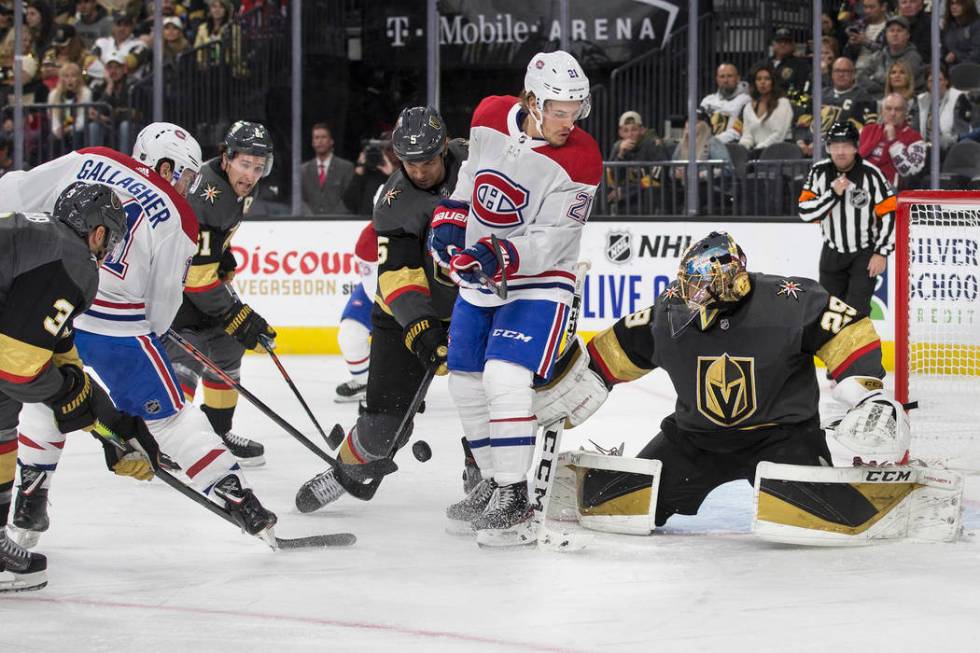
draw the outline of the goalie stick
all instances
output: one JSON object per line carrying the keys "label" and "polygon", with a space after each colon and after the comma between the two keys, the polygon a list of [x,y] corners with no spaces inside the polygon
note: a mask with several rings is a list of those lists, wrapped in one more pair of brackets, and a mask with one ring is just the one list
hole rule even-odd
{"label": "goalie stick", "polygon": [[[584,547],[585,538],[573,536],[570,532],[549,529],[546,524],[548,506],[556,472],[555,465],[560,446],[565,421],[563,417],[548,424],[542,426],[542,453],[534,474],[532,488],[532,506],[534,510],[532,519],[536,526],[537,543],[540,547],[567,551],[576,550]],[[591,267],[590,261],[582,260],[576,266],[575,292],[568,320],[563,350],[575,338],[586,274]]]}
{"label": "goalie stick", "polygon": [[[276,537],[272,540],[257,534],[256,537],[264,542],[274,550],[319,547],[348,546],[356,543],[356,536],[351,533],[333,533],[295,538],[282,538]],[[166,470],[160,469],[154,469],[154,475],[166,484],[191,500],[209,510],[238,528],[239,524],[227,509],[220,506],[186,485]],[[94,431],[118,450],[124,453],[131,453],[135,450],[101,422],[97,422]]]}
{"label": "goalie stick", "polygon": [[228,374],[181,335],[171,329],[167,331],[166,336],[237,391],[270,419],[317,456],[336,469],[338,481],[351,496],[361,499],[365,491],[364,485],[353,480],[349,475],[349,468],[355,467],[362,468],[367,467],[371,475],[382,475],[395,471],[388,466],[393,465],[387,458],[362,465],[349,465],[342,463],[323,451],[304,435]]}

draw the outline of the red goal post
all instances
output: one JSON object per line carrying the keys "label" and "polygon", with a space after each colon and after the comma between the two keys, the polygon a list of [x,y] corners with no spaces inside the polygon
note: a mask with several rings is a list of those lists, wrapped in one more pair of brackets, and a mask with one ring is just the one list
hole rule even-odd
{"label": "red goal post", "polygon": [[899,194],[897,213],[895,275],[895,395],[902,402],[916,401],[919,407],[910,413],[913,435],[912,456],[958,468],[980,470],[980,192],[962,191],[912,191]]}

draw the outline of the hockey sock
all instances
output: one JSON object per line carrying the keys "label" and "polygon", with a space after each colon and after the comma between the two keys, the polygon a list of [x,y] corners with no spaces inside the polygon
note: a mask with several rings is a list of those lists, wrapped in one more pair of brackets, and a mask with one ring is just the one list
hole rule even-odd
{"label": "hockey sock", "polygon": [[11,501],[16,467],[17,449],[17,435],[16,428],[0,429],[0,530],[6,525]]}
{"label": "hockey sock", "polygon": [[360,384],[366,384],[368,376],[370,359],[370,332],[363,324],[352,319],[342,319],[338,332],[338,343],[353,380]]}
{"label": "hockey sock", "polygon": [[490,448],[490,416],[481,373],[451,371],[449,377],[449,388],[460,417],[464,434],[483,477],[488,480],[493,477],[494,466]]}
{"label": "hockey sock", "polygon": [[508,485],[525,480],[533,456],[537,423],[533,410],[534,391],[532,387],[533,372],[514,363],[495,359],[487,362],[484,370],[483,382],[488,401],[489,413],[490,448],[492,456],[494,473],[493,478],[500,485]]}
{"label": "hockey sock", "polygon": [[201,409],[207,416],[216,433],[225,434],[231,430],[233,417],[237,403],[238,395],[236,390],[221,381],[206,379],[202,382],[204,386],[204,399]]}

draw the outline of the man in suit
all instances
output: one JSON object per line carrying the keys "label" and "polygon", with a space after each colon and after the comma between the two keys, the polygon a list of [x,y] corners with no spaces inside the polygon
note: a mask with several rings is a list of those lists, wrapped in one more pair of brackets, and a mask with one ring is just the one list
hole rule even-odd
{"label": "man in suit", "polygon": [[316,215],[335,214],[349,214],[348,210],[342,201],[342,197],[353,176],[353,163],[333,154],[334,143],[329,127],[323,123],[315,123],[312,128],[312,144],[315,156],[301,165],[302,195],[304,204],[311,213]]}

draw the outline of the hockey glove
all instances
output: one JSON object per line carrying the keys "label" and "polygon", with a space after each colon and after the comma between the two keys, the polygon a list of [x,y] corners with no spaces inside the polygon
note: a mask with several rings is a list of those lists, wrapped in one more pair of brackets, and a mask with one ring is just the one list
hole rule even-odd
{"label": "hockey glove", "polygon": [[103,421],[108,428],[128,445],[130,451],[122,451],[105,437],[93,433],[103,446],[107,468],[118,475],[131,477],[144,481],[152,479],[155,470],[159,469],[159,450],[158,445],[141,418],[119,412],[116,418]]}
{"label": "hockey glove", "polygon": [[78,430],[90,431],[95,425],[96,420],[117,414],[111,400],[103,388],[78,366],[70,364],[65,364],[58,368],[63,378],[62,387],[56,395],[44,402],[54,413],[55,420],[61,433],[67,433]]}
{"label": "hockey glove", "polygon": [[465,234],[469,207],[467,203],[450,200],[441,200],[433,212],[428,242],[429,251],[437,265],[448,270],[453,256],[465,247]]}
{"label": "hockey glove", "polygon": [[230,247],[224,251],[220,260],[217,273],[219,279],[224,283],[229,283],[234,279],[237,269],[238,263]]}
{"label": "hockey glove", "polygon": [[260,344],[260,337],[265,336],[271,340],[276,337],[276,333],[261,316],[248,305],[237,301],[223,320],[223,325],[225,332],[237,339],[246,349],[264,351]]}
{"label": "hockey glove", "polygon": [[516,272],[519,267],[519,258],[516,248],[508,240],[498,239],[503,260],[503,271],[501,269],[490,238],[482,238],[472,246],[461,251],[451,258],[450,275],[456,283],[462,287],[479,289],[484,287],[480,273],[495,281],[500,281],[505,273],[508,278]]}
{"label": "hockey glove", "polygon": [[834,429],[834,437],[851,451],[861,455],[861,462],[906,463],[911,437],[909,419],[903,405],[885,393],[881,380],[873,377],[851,376],[840,381],[833,391],[833,397],[851,408]]}
{"label": "hockey glove", "polygon": [[416,354],[426,369],[434,366],[436,375],[441,376],[447,374],[447,357],[448,351],[447,334],[440,320],[434,318],[426,317],[417,320],[406,327],[403,333],[405,346],[411,351]]}

